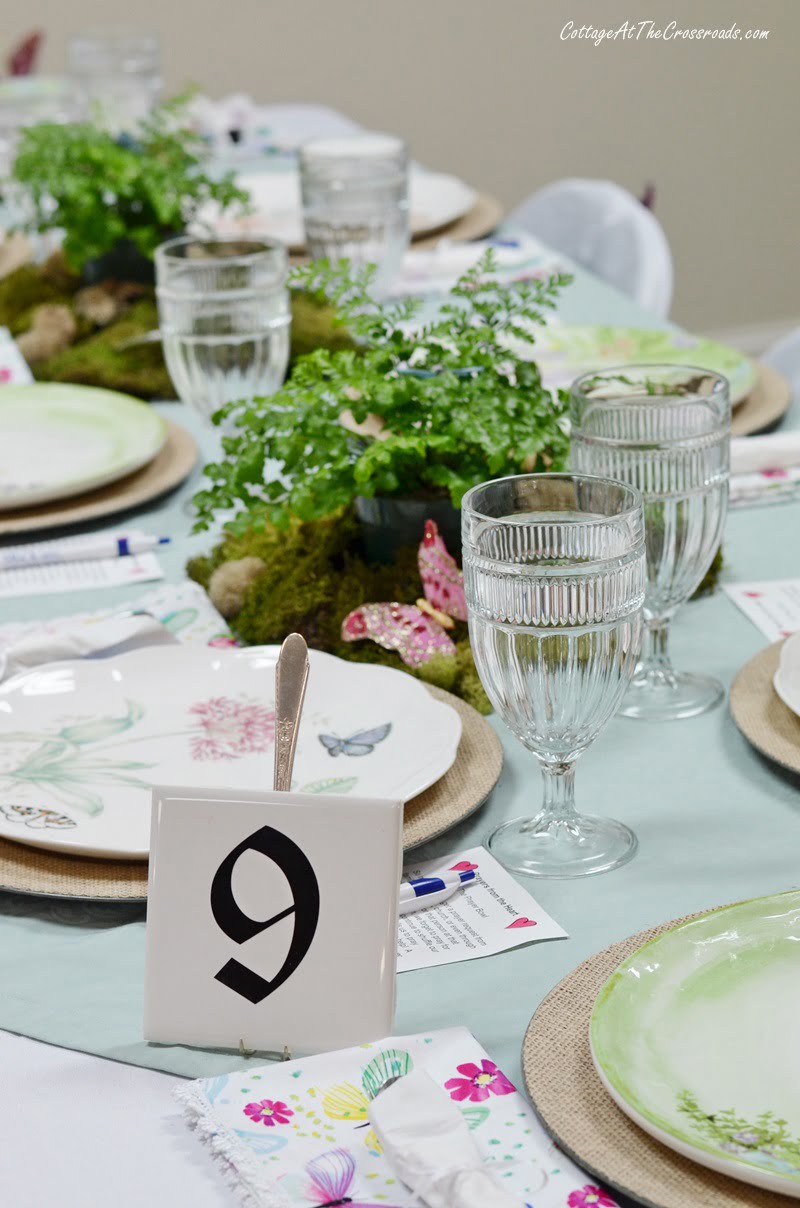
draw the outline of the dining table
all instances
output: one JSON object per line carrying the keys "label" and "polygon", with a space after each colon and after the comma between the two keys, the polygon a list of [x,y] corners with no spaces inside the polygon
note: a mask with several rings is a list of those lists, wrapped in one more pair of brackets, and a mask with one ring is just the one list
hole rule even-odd
{"label": "dining table", "polygon": [[[58,1203],[60,1208],[189,1204],[194,1208],[223,1208],[237,1199],[207,1151],[187,1127],[170,1091],[184,1079],[226,1072],[260,1059],[238,1054],[145,1043],[142,1034],[145,908],[136,904],[70,902],[2,892],[0,901],[0,1204],[16,1208]],[[544,996],[581,961],[618,940],[672,918],[797,885],[800,844],[800,795],[796,778],[758,755],[738,732],[726,701],[704,715],[665,724],[615,718],[578,763],[577,799],[580,810],[621,819],[638,835],[639,851],[628,864],[603,875],[563,880],[520,878],[537,902],[567,930],[568,938],[530,944],[488,957],[400,974],[395,1035],[464,1024],[511,1080],[521,1087],[520,1050],[525,1029]],[[718,586],[682,607],[671,626],[675,666],[717,676],[728,689],[735,674],[767,641]],[[721,582],[789,578],[800,573],[800,501],[730,511],[724,531]],[[74,531],[118,531],[121,521],[173,539],[158,553],[169,581],[184,579],[187,559],[211,548],[213,533],[192,534],[184,506],[202,480],[202,454],[214,452],[216,434],[178,402],[155,402],[158,411],[190,430],[200,446],[201,460],[179,489],[126,515]],[[541,789],[537,761],[491,716],[505,753],[501,778],[487,802],[468,818],[415,852],[421,862],[481,844],[498,822],[537,811]],[[587,272],[575,268],[573,283],[564,290],[557,314],[567,321],[657,327],[661,321]],[[135,589],[114,587],[97,594],[41,595],[0,602],[0,621],[44,619],[99,607],[124,607],[138,598]],[[786,429],[800,426],[797,402],[782,421]]]}

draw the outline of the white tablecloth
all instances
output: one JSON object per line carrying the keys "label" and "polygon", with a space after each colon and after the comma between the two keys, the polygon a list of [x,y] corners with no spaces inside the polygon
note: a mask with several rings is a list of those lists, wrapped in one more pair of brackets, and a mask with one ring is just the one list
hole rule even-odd
{"label": "white tablecloth", "polygon": [[237,1200],[199,1139],[191,1132],[170,1092],[181,1079],[55,1047],[0,1031],[0,1205],[4,1208],[236,1208]]}

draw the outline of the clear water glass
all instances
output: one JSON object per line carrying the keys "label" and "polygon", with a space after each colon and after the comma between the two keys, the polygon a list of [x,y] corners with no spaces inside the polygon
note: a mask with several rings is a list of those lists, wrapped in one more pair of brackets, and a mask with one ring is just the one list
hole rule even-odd
{"label": "clear water glass", "polygon": [[95,117],[115,133],[127,132],[135,128],[159,100],[162,88],[160,43],[156,33],[128,28],[98,28],[79,33],[71,38],[68,45],[68,64],[71,75],[81,89],[86,102]]}
{"label": "clear water glass", "polygon": [[0,79],[0,177],[4,186],[3,202],[8,203],[7,188],[20,134],[25,127],[43,122],[63,124],[81,120],[85,115],[83,99],[74,82],[67,77],[48,77],[29,75]]}
{"label": "clear water glass", "polygon": [[726,378],[700,368],[669,366],[629,366],[582,376],[571,389],[571,461],[575,472],[617,477],[640,490],[644,499],[647,559],[647,588],[644,607],[646,634],[643,656],[620,712],[627,717],[663,720],[691,717],[707,710],[724,698],[723,686],[713,677],[675,671],[668,652],[669,624],[676,611],[696,591],[716,555],[723,531],[728,497],[730,418],[729,386]]}
{"label": "clear water glass", "polygon": [[372,289],[379,296],[385,293],[400,270],[403,255],[409,242],[408,153],[405,143],[395,136],[365,133],[345,137],[316,139],[300,148],[299,159],[306,246],[312,258],[348,259],[355,268],[370,263],[378,266]]}
{"label": "clear water glass", "polygon": [[644,522],[640,494],[623,483],[572,474],[522,475],[485,483],[470,490],[462,501],[463,564],[472,650],[481,681],[493,706],[511,732],[539,760],[544,782],[544,800],[539,814],[506,822],[490,835],[487,846],[501,862],[513,871],[547,877],[574,877],[607,871],[632,858],[638,844],[633,833],[619,821],[577,813],[574,802],[574,764],[617,711],[640,653],[645,582]]}
{"label": "clear water glass", "polygon": [[160,245],[155,254],[159,323],[166,364],[179,399],[207,419],[228,402],[273,394],[283,383],[290,353],[290,305],[287,284],[288,259],[286,248],[273,240],[217,237],[209,240],[181,237]]}

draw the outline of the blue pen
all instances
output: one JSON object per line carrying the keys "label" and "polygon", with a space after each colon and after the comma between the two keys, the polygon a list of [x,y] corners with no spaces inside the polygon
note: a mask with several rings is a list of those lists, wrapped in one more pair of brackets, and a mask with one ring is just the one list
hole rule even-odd
{"label": "blue pen", "polygon": [[129,556],[145,553],[170,543],[171,538],[133,534],[129,536],[109,537],[100,535],[92,539],[76,539],[56,540],[7,547],[0,552],[0,571],[80,561],[90,561]]}
{"label": "blue pen", "polygon": [[459,872],[448,872],[441,875],[417,878],[401,884],[399,906],[401,915],[436,904],[447,899],[465,884],[475,879],[475,870],[467,870]]}

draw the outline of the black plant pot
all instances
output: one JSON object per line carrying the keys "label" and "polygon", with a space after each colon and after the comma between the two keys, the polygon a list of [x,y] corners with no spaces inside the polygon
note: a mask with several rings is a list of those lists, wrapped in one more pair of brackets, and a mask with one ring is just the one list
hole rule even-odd
{"label": "black plant pot", "polygon": [[385,497],[379,496],[371,498],[357,497],[355,501],[355,512],[361,523],[364,553],[369,560],[385,563],[392,562],[397,551],[402,545],[418,545],[423,537],[425,520],[434,520],[449,550],[454,556],[458,556],[461,545],[461,514],[448,499],[418,499]]}
{"label": "black plant pot", "polygon": [[123,281],[145,284],[153,284],[155,280],[155,270],[153,260],[144,255],[132,240],[120,239],[108,252],[97,258],[85,262],[82,269],[82,279],[88,285],[94,285],[111,278]]}

